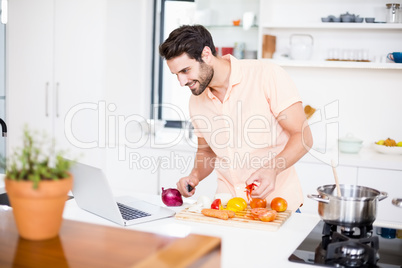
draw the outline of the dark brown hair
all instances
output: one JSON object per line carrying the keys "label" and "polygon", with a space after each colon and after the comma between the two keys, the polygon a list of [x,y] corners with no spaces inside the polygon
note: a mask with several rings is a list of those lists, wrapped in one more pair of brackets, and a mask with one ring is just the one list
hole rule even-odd
{"label": "dark brown hair", "polygon": [[181,55],[184,53],[187,53],[189,57],[198,61],[202,62],[201,54],[205,46],[208,46],[211,50],[213,55],[216,56],[216,51],[211,34],[209,32],[204,26],[200,25],[184,25],[171,32],[169,36],[159,47],[159,52],[161,56],[168,60]]}

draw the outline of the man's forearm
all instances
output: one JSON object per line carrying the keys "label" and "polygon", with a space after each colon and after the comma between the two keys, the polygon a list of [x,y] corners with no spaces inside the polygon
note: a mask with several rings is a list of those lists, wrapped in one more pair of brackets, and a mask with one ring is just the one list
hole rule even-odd
{"label": "man's forearm", "polygon": [[298,161],[309,151],[312,146],[313,141],[310,133],[304,135],[301,133],[294,133],[289,139],[286,145],[282,151],[274,158],[263,166],[267,168],[271,168],[275,169],[277,175],[289,167],[293,165]]}
{"label": "man's forearm", "polygon": [[190,176],[191,176],[195,177],[200,181],[207,177],[214,169],[216,156],[212,151],[208,150],[198,150],[195,157],[194,166],[190,174]]}

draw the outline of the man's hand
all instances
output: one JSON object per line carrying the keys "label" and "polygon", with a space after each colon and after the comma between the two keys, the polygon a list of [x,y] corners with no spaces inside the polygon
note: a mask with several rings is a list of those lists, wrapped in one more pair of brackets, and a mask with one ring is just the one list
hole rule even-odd
{"label": "man's hand", "polygon": [[[190,197],[194,195],[196,186],[199,184],[199,180],[194,176],[190,175],[191,176],[184,177],[179,180],[176,185],[177,185],[177,189],[178,189],[182,196],[186,197]],[[192,189],[189,193],[188,190],[188,186],[189,184],[192,188]]]}
{"label": "man's hand", "polygon": [[258,198],[265,199],[269,194],[275,190],[276,178],[277,175],[275,169],[264,167],[262,167],[256,171],[247,179],[246,184],[247,185],[254,183],[257,185],[252,192],[251,197],[252,198]]}

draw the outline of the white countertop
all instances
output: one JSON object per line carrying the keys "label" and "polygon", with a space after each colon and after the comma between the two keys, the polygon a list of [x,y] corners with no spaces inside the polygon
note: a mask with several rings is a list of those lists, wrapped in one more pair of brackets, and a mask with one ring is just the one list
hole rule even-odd
{"label": "white countertop", "polygon": [[[315,267],[310,265],[299,264],[288,261],[288,258],[319,221],[321,219],[316,215],[300,214],[296,213],[291,216],[277,232],[270,232],[209,224],[178,220],[174,218],[170,218],[126,227],[121,226],[80,209],[76,204],[74,199],[67,201],[64,213],[64,218],[74,220],[110,226],[154,233],[178,237],[183,237],[191,233],[219,237],[222,239],[221,258],[222,268],[249,267],[285,267]],[[164,206],[158,195],[138,194],[133,194],[133,196],[147,201],[156,204]],[[184,202],[183,206],[179,207],[173,207],[172,210],[179,211],[194,201],[189,199]],[[117,193],[121,196],[125,193]]]}
{"label": "white countertop", "polygon": [[[346,166],[357,167],[372,168],[394,170],[402,170],[402,155],[392,154],[385,154],[377,152],[370,146],[364,146],[359,153],[355,154],[328,152],[327,151],[327,155],[335,156],[339,161],[339,165]],[[314,155],[314,152],[308,152],[299,162],[310,163],[314,163],[321,164],[325,163],[323,159],[328,158],[327,160],[330,160],[330,158],[324,156],[320,158],[320,154]]]}

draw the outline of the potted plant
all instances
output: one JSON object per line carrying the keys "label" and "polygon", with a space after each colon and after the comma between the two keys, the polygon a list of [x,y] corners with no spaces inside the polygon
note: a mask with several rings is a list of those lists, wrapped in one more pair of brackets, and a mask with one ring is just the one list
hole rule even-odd
{"label": "potted plant", "polygon": [[[73,161],[63,158],[60,152],[54,152],[53,143],[47,144],[34,139],[32,133],[25,127],[23,138],[23,146],[15,150],[14,154],[7,160],[7,164],[5,180],[5,186],[13,211],[14,216],[18,231],[21,237],[31,240],[42,240],[52,238],[57,236],[62,222],[62,216],[68,192],[72,189],[73,178],[69,171]],[[47,139],[42,136],[44,141]]]}

